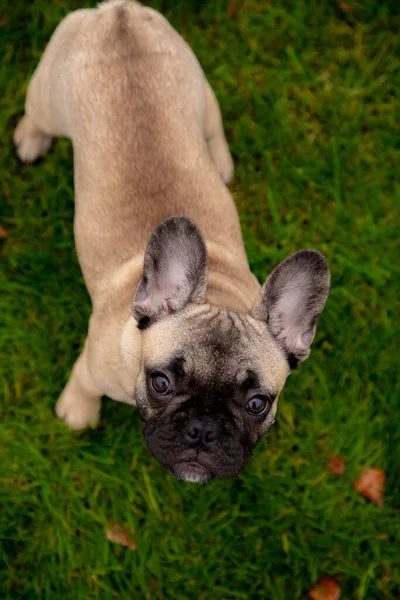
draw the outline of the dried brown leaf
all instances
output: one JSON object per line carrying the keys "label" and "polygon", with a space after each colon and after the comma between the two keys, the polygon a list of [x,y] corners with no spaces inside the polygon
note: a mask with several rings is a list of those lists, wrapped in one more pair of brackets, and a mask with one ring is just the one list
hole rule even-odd
{"label": "dried brown leaf", "polygon": [[338,584],[329,576],[325,576],[317,583],[315,587],[311,588],[308,593],[310,598],[313,600],[339,600],[341,594],[341,590]]}
{"label": "dried brown leaf", "polygon": [[228,15],[229,18],[234,19],[236,18],[238,10],[237,2],[235,0],[231,0],[231,2],[229,3],[227,11]]}
{"label": "dried brown leaf", "polygon": [[345,470],[346,467],[344,458],[338,455],[334,455],[330,458],[329,463],[329,469],[332,474],[336,476],[340,477],[344,474]]}
{"label": "dried brown leaf", "polygon": [[0,238],[6,238],[10,237],[10,235],[0,224]]}
{"label": "dried brown leaf", "polygon": [[347,3],[343,2],[339,2],[339,8],[344,12],[349,13],[347,12],[351,12],[355,9],[352,6]]}
{"label": "dried brown leaf", "polygon": [[111,522],[108,529],[107,528],[106,536],[109,541],[116,543],[129,548],[131,550],[136,550],[137,548],[136,542],[133,536],[133,532],[124,527]]}
{"label": "dried brown leaf", "polygon": [[362,473],[360,477],[353,484],[356,490],[362,495],[371,501],[379,507],[383,507],[383,490],[386,478],[385,474],[381,469],[373,468],[367,468]]}

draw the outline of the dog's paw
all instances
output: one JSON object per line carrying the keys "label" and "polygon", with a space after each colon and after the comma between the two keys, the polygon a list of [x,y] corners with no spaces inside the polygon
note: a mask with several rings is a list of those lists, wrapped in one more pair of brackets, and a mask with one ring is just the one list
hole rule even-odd
{"label": "dog's paw", "polygon": [[19,123],[14,133],[13,139],[19,158],[26,163],[33,163],[47,152],[52,142],[52,138],[43,133],[32,125],[26,115],[25,115]]}
{"label": "dog's paw", "polygon": [[70,393],[66,388],[61,395],[55,407],[55,414],[65,422],[71,429],[76,430],[83,429],[89,426],[95,426],[99,421],[100,416],[101,402],[100,398],[87,397]]}

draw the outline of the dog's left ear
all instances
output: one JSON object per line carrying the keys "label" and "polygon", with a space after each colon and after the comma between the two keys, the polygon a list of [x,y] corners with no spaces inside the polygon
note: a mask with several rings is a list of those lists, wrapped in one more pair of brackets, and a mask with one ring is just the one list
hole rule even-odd
{"label": "dog's left ear", "polygon": [[143,275],[136,292],[133,305],[133,314],[141,329],[167,315],[180,310],[190,302],[203,303],[206,299],[207,273],[207,251],[201,232],[195,223],[187,217],[178,216],[166,219],[154,230],[150,238],[145,252],[144,261]]}
{"label": "dog's left ear", "polygon": [[277,266],[264,284],[258,300],[250,313],[253,317],[266,321],[272,334],[284,350],[292,367],[308,357],[316,329],[316,322],[324,306],[328,296],[330,284],[330,271],[326,260],[320,252],[315,250],[302,250],[292,255]]}

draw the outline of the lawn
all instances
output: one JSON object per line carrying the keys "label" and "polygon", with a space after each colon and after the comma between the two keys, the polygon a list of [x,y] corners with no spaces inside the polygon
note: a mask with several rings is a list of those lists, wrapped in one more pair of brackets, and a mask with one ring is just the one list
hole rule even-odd
{"label": "lawn", "polygon": [[[398,365],[399,328],[394,319],[398,312],[400,164],[400,11],[396,2],[362,0],[276,0],[155,2],[193,47],[219,99],[236,168],[231,190],[238,207],[250,264],[261,281],[281,259],[300,248],[313,247],[325,253],[332,269],[332,290],[309,359],[289,379],[280,400],[276,425],[258,445],[253,459],[236,480],[214,481],[202,486],[177,481],[151,457],[141,442],[140,421],[135,409],[106,400],[99,428],[72,434],[53,414],[54,405],[85,337],[90,305],[73,246],[73,167],[71,143],[62,139],[38,165],[24,166],[17,160],[10,138],[22,111],[27,83],[56,24],[72,9],[95,4],[76,0],[1,1],[0,125],[0,223],[10,236],[0,241],[0,286],[0,598],[8,600],[108,599],[289,600],[307,598],[307,590],[326,574],[338,581],[344,600],[392,600],[400,595],[400,542],[399,513],[400,421]],[[356,492],[352,484],[363,468],[373,466],[386,472],[384,507],[379,508]],[[105,535],[110,522],[126,527],[135,540],[135,551],[110,542]],[[334,453],[345,457],[346,471],[340,479],[329,472],[328,461]]]}

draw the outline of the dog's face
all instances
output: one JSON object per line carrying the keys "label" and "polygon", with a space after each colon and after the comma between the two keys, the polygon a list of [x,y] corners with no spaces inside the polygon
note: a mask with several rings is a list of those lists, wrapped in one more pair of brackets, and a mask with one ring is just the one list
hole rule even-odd
{"label": "dog's face", "polygon": [[206,301],[207,255],[203,239],[195,224],[183,217],[174,217],[163,222],[152,235],[146,251],[143,277],[134,300],[134,314],[142,331],[142,366],[136,385],[136,400],[143,424],[143,438],[151,453],[178,478],[202,483],[215,476],[226,478],[235,476],[247,462],[256,443],[273,423],[279,394],[294,363],[307,357],[315,331],[315,322],[324,305],[329,290],[329,271],[324,258],[316,251],[299,252],[282,263],[268,279],[251,314],[243,314],[208,305]]}
{"label": "dog's face", "polygon": [[157,322],[143,332],[142,347],[143,368],[137,382],[137,403],[143,422],[143,437],[151,453],[178,477],[202,482],[213,476],[225,478],[237,475],[251,455],[254,445],[273,423],[279,393],[282,388],[289,370],[284,354],[273,341],[266,325],[249,316],[202,304],[192,304],[181,311]]}

